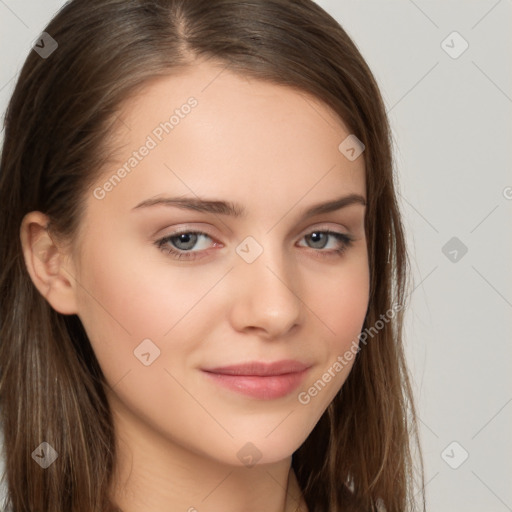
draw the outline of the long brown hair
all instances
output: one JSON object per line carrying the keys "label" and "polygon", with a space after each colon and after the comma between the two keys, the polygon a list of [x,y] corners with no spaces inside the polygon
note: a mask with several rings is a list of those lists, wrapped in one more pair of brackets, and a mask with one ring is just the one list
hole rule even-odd
{"label": "long brown hair", "polygon": [[[310,512],[339,512],[385,510],[392,512],[414,510],[413,485],[417,473],[424,510],[423,473],[413,399],[402,347],[402,319],[407,297],[408,262],[401,219],[395,194],[390,131],[383,102],[376,81],[356,46],[336,21],[311,0],[73,0],[67,3],[44,29],[59,45],[46,59],[31,50],[23,66],[5,116],[5,137],[0,166],[0,323],[0,415],[3,424],[7,504],[13,511],[82,512],[114,510],[108,493],[116,457],[112,418],[104,390],[107,384],[78,316],[57,313],[33,285],[24,262],[19,231],[23,215],[36,209],[49,216],[52,234],[72,242],[80,225],[87,191],[109,157],[108,137],[120,106],[152,77],[170,75],[191,65],[198,56],[219,61],[230,71],[310,93],[332,108],[365,146],[367,209],[365,221],[370,271],[370,299],[363,330],[383,324],[358,353],[346,382],[302,446],[293,454],[292,463]],[[32,460],[31,453],[45,440],[59,453],[59,462],[43,470]],[[400,310],[384,323],[381,317],[398,303]],[[418,448],[418,465],[414,461],[412,444]]]}

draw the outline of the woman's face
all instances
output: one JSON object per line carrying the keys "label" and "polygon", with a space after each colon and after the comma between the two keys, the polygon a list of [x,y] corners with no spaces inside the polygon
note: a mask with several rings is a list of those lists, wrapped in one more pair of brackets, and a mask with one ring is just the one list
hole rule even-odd
{"label": "woman's face", "polygon": [[[125,105],[115,126],[117,162],[109,165],[87,195],[86,212],[68,272],[75,278],[76,308],[109,385],[108,397],[122,432],[147,436],[167,447],[179,447],[227,464],[269,463],[287,458],[303,443],[347,377],[354,360],[338,361],[356,343],[362,327],[369,299],[369,273],[364,224],[365,206],[356,201],[338,209],[307,215],[309,209],[354,194],[366,199],[364,157],[347,149],[350,132],[327,107],[309,95],[285,87],[238,76],[204,61],[179,76],[156,79]],[[256,361],[268,363],[293,359],[309,368],[302,373],[285,377],[219,377],[204,370]],[[227,211],[232,204],[239,215]],[[353,239],[347,246],[344,236]]]}

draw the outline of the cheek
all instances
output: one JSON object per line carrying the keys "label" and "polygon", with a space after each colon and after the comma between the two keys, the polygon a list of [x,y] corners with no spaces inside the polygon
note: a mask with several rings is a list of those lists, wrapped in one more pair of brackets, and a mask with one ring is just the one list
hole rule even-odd
{"label": "cheek", "polygon": [[[79,298],[80,317],[105,375],[114,380],[129,369],[140,365],[134,353],[143,340],[150,339],[160,350],[163,357],[166,339],[173,334],[179,338],[185,325],[190,328],[189,317],[194,317],[194,309],[203,295],[208,291],[208,283],[199,279],[192,279],[194,274],[189,270],[168,265],[155,247],[154,255],[138,252],[129,247],[122,249],[122,244],[113,242],[108,246],[96,246],[91,244],[83,254],[80,277]],[[187,344],[187,349],[193,348]]]}
{"label": "cheek", "polygon": [[[335,332],[333,348],[339,353],[346,350],[353,340],[357,341],[362,328],[368,305],[369,296],[367,288],[355,277],[351,277],[345,281],[341,290],[337,292],[326,307],[329,308],[330,318],[332,319],[331,328]],[[363,283],[367,283],[364,279]]]}
{"label": "cheek", "polygon": [[323,291],[317,288],[315,293],[311,295],[311,303],[317,306],[315,312],[328,328],[330,335],[330,350],[345,351],[347,345],[351,344],[352,340],[358,340],[358,336],[361,331],[368,305],[369,297],[369,272],[366,260],[361,258],[340,266],[337,272],[333,272],[329,279],[323,280]]}
{"label": "cheek", "polygon": [[367,311],[369,296],[369,272],[366,259],[363,254],[360,258],[339,266],[328,278],[316,279],[316,286],[309,285],[308,302],[315,314],[318,337],[322,339],[321,347],[318,347],[319,363],[313,374],[298,392],[298,402],[308,409],[313,427],[338,392],[349,375],[355,360],[359,343],[359,338]]}

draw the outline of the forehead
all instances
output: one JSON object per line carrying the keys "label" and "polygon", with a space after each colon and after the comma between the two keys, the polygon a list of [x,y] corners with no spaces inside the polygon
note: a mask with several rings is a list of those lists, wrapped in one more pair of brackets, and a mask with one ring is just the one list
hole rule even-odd
{"label": "forehead", "polygon": [[[144,199],[163,193],[226,197],[234,201],[259,200],[260,205],[272,206],[278,200],[298,201],[302,197],[310,195],[310,204],[336,192],[365,194],[364,155],[351,162],[339,151],[339,144],[351,133],[337,114],[316,97],[293,88],[234,74],[218,64],[201,61],[173,76],[159,77],[150,81],[122,105],[113,134],[115,142],[115,161],[109,163],[97,185],[112,181],[105,203],[117,202],[127,209]],[[122,175],[121,179],[110,180],[116,173]]]}

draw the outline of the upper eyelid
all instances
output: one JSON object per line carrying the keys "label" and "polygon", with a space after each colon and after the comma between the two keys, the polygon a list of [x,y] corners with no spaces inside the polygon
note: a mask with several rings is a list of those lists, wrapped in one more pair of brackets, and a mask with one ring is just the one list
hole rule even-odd
{"label": "upper eyelid", "polygon": [[[212,233],[207,228],[184,225],[186,226],[176,228],[173,231],[163,235],[159,235],[154,238],[159,239],[171,237],[186,233],[193,233],[204,234],[217,241],[219,237]],[[336,227],[324,223],[322,224],[318,224],[311,227],[305,228],[300,231],[301,237],[314,231],[335,231],[341,234],[351,235],[349,228],[338,226]],[[339,231],[339,229],[344,229],[344,231]]]}

